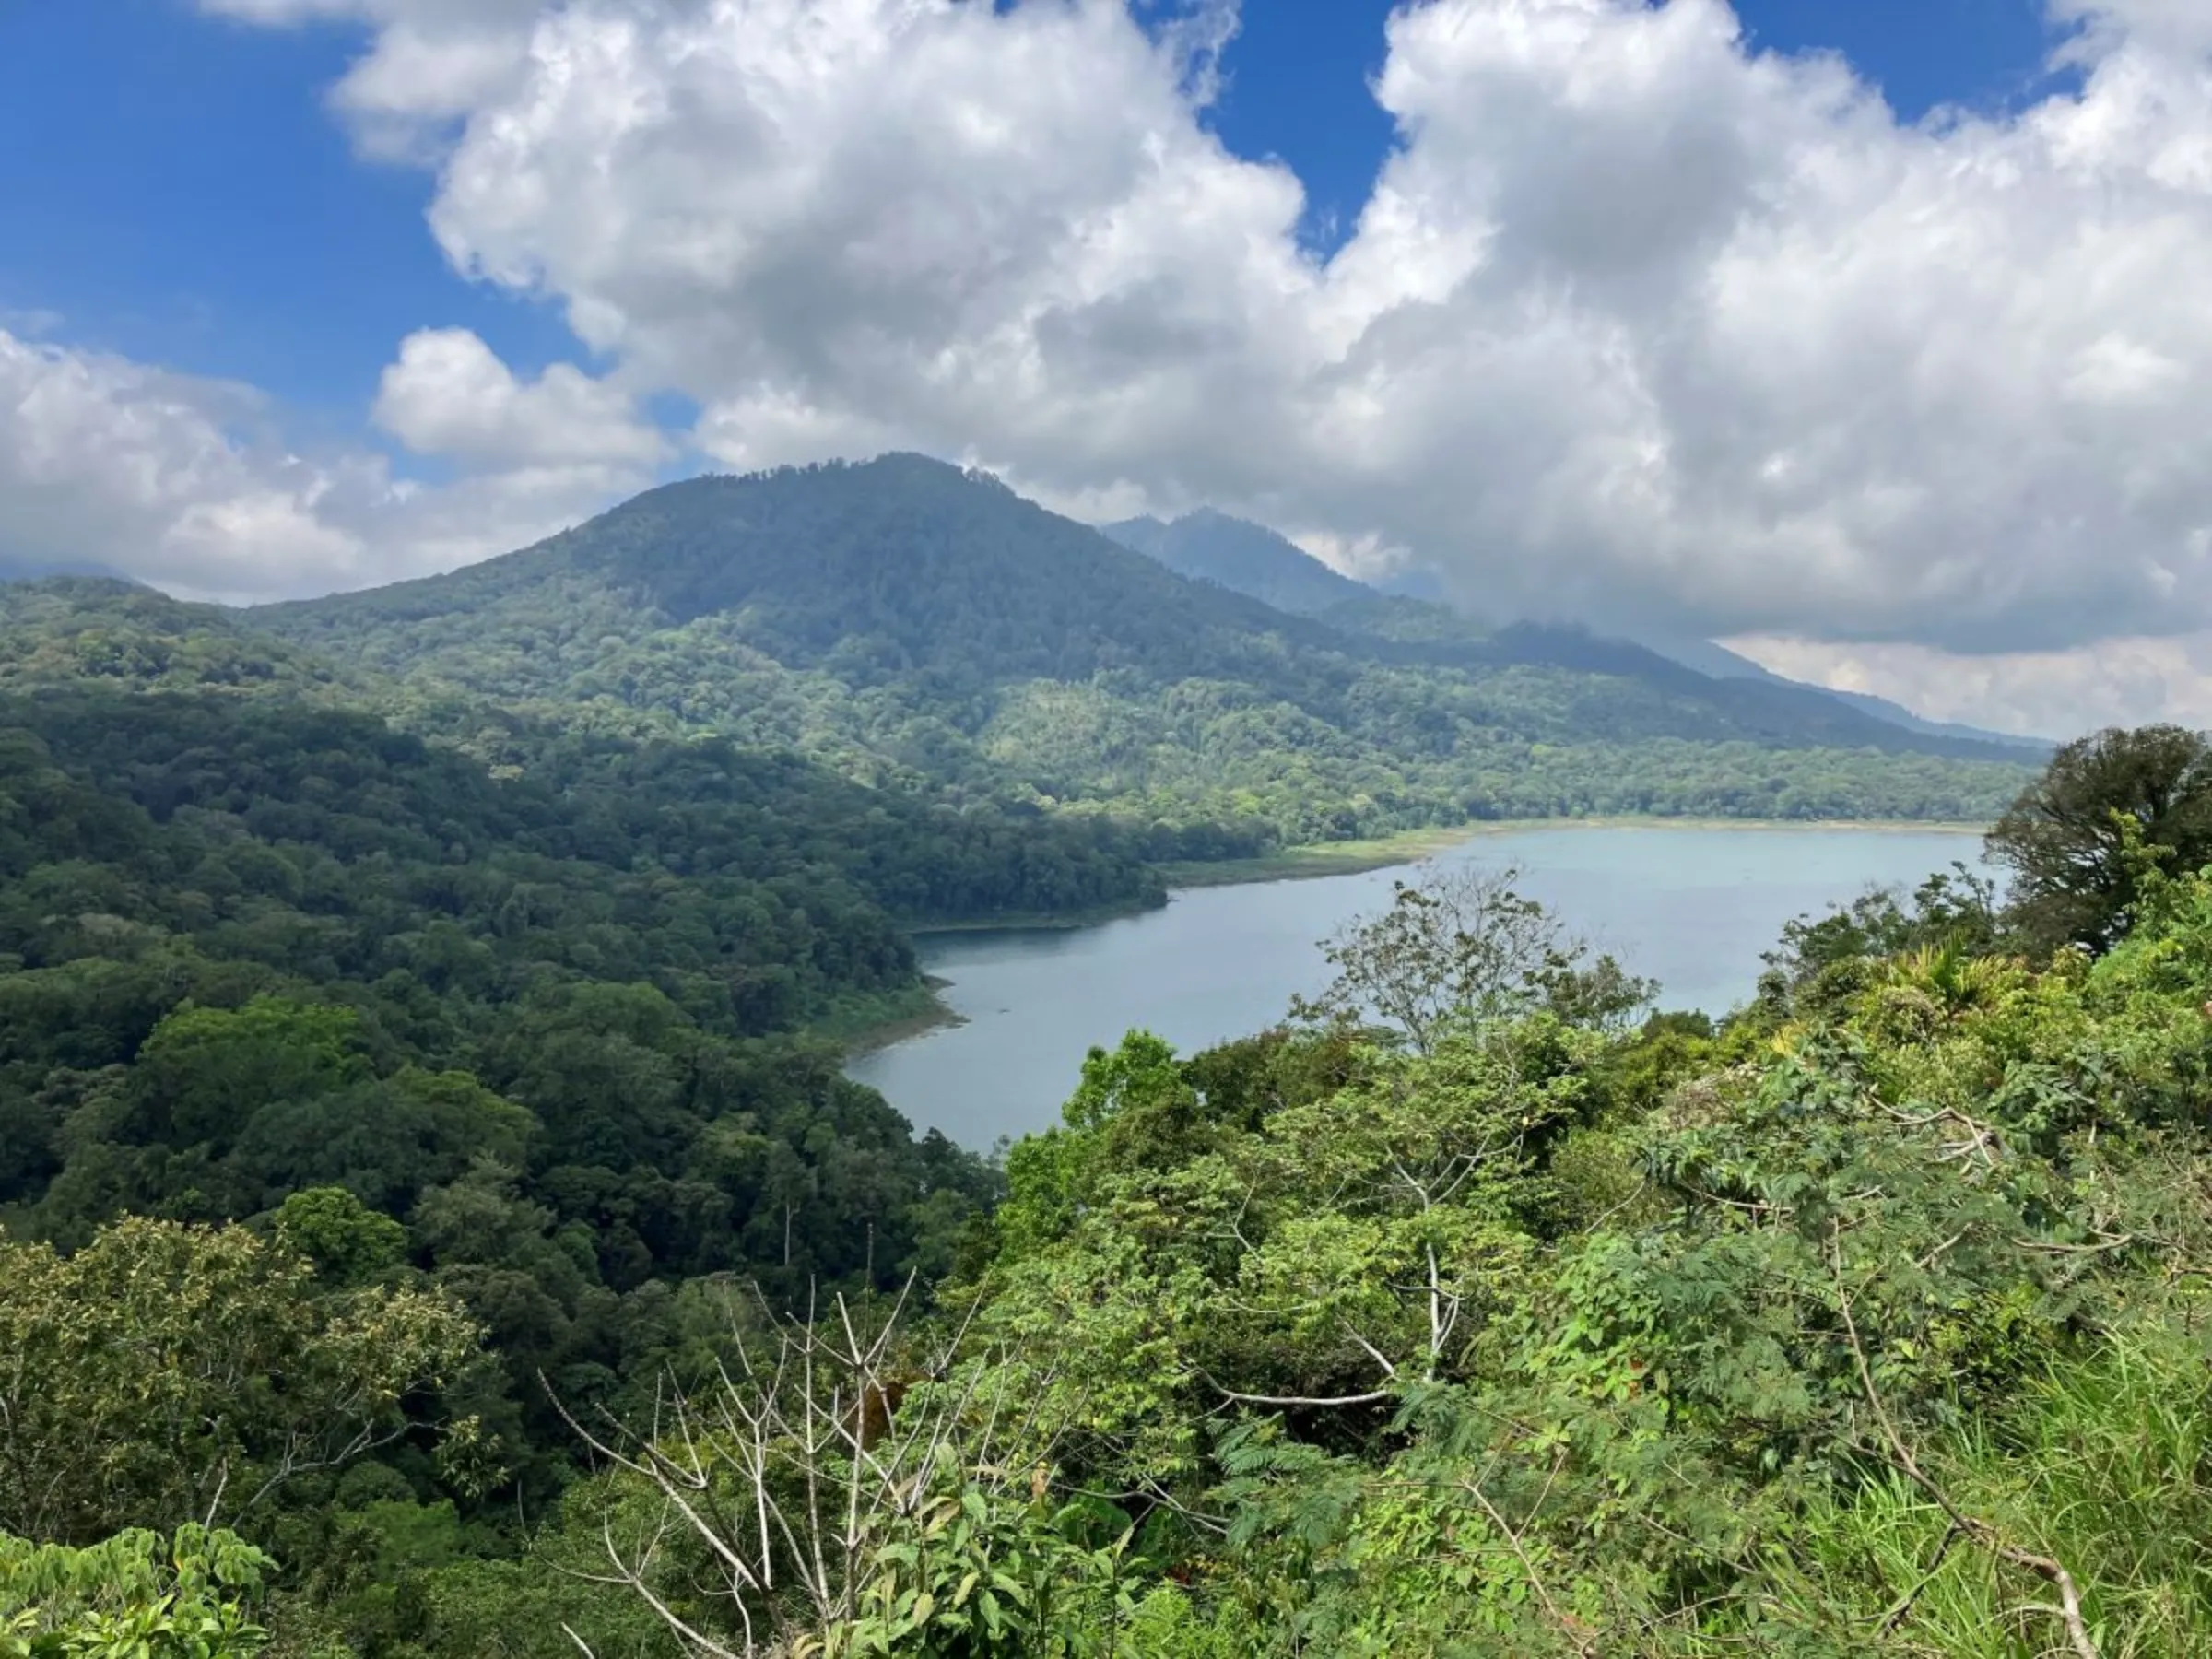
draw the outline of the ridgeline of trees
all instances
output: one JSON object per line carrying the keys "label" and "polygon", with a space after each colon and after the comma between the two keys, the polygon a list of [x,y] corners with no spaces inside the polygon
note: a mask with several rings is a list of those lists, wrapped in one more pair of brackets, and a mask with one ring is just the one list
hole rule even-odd
{"label": "ridgeline of trees", "polygon": [[408,723],[441,699],[487,700],[583,730],[628,735],[716,733],[747,745],[797,749],[862,780],[969,802],[1016,800],[1271,844],[1344,839],[1471,819],[1604,813],[1990,820],[2030,776],[2017,750],[1909,732],[1802,688],[1710,679],[1637,647],[1557,629],[1477,629],[1436,606],[1378,598],[1321,618],[1290,615],[1221,586],[1182,579],[1156,561],[980,478],[913,455],[684,484],[656,489],[535,547],[430,580],[249,612],[246,620],[361,677],[393,681]]}
{"label": "ridgeline of trees", "polygon": [[[905,1127],[800,1042],[744,1033],[732,1004],[585,964],[675,948],[624,874],[567,853],[559,794],[501,796],[452,757],[360,724],[288,784],[275,737],[181,793],[148,739],[65,765],[18,707],[6,798],[6,1096],[46,1161],[18,1171],[0,1259],[0,1653],[18,1655],[2193,1655],[2212,1647],[2212,879],[2194,835],[2212,785],[2205,740],[2168,729],[2106,734],[2063,749],[1990,838],[2006,890],[1963,870],[1790,926],[1752,1003],[1724,1020],[1644,1011],[1651,992],[1497,880],[1420,881],[1330,946],[1338,982],[1277,1030],[1185,1058],[1143,1032],[1092,1053],[1062,1124],[989,1167]],[[473,900],[526,855],[544,900],[510,935]],[[672,871],[684,941],[705,959],[719,878]],[[418,892],[429,867],[453,870],[444,942]],[[294,741],[326,716],[272,709],[251,718]],[[49,735],[102,729],[66,697]],[[156,701],[149,719],[217,718]]]}

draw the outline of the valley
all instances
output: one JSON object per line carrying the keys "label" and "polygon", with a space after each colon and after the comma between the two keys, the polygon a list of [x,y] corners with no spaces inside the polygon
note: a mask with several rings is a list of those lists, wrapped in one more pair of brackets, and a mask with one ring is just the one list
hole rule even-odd
{"label": "valley", "polygon": [[[653,1497],[591,1440],[714,1383],[728,1341],[816,1342],[823,1296],[945,1339],[965,1298],[997,1347],[961,1385],[1051,1404],[1040,1465],[1115,1494],[1096,1514],[1134,1550],[1147,1652],[1241,1659],[1188,1624],[1289,1594],[1243,1555],[1175,1532],[1180,1504],[1303,1501],[1307,1448],[1340,1444],[1351,1481],[1397,1477],[1365,1418],[1297,1428],[1280,1478],[1233,1474],[1234,1450],[1201,1448],[1218,1386],[1255,1402],[1232,1432],[1272,1437],[1272,1398],[1381,1400],[1362,1365],[1476,1382],[1475,1356],[1419,1348],[1370,1275],[1404,1281],[1423,1230],[1387,1171],[1495,1143],[1496,1176],[1434,1211],[1456,1299],[1564,1295],[1565,1252],[1643,1190],[1677,1090],[1743,1075],[1807,1021],[1877,1019],[1899,952],[2016,949],[1996,889],[1932,878],[2040,785],[2041,749],[1901,724],[1786,681],[1709,677],[1645,647],[1555,625],[1504,625],[1277,568],[1287,543],[1230,524],[1273,606],[1022,500],[994,480],[912,456],[665,486],[543,544],[441,577],[244,611],[190,604],[111,578],[54,576],[0,586],[0,1324],[44,1342],[37,1383],[134,1471],[80,1493],[42,1406],[0,1396],[0,1533],[91,1547],[121,1527],[220,1524],[288,1568],[264,1599],[283,1630],[328,1630],[363,1659],[463,1659],[497,1626],[535,1653],[580,1629],[595,1650],[678,1658],[649,1601],[575,1597],[568,1586],[613,1544],[593,1518]],[[304,1431],[290,1416],[218,1388],[193,1407],[270,1496],[232,1507],[206,1456],[165,1461],[100,1344],[56,1324],[82,1274],[160,1288],[109,1317],[165,1353],[229,1340],[338,1391],[298,1401],[364,1439],[338,1480],[290,1472]],[[1330,1331],[1275,1330],[1234,1286],[1288,1276],[1360,1312],[1356,1353]],[[1018,1652],[1053,1618],[1086,1641],[1099,1607],[1055,1522]],[[1262,1202],[1234,1261],[1151,1236],[1218,1216],[1224,1180]],[[1040,1522],[986,1482],[959,1500],[994,1537]],[[1085,1335],[1080,1404],[1062,1400],[1052,1355],[1071,1315]],[[161,1324],[227,1274],[229,1323]],[[744,1589],[700,1618],[805,1618]],[[1184,1561],[1230,1577],[1218,1603],[1180,1589]],[[381,1331],[378,1367],[344,1347],[357,1317]],[[1159,1328],[1165,1359],[1132,1349],[1126,1318]],[[1686,1227],[1704,1187],[1650,1201]],[[2061,995],[2063,965],[2004,994]],[[1933,1228],[1957,1195],[1884,1226]]]}
{"label": "valley", "polygon": [[2212,1640],[2212,0],[56,0],[0,6],[0,1659],[2206,1659]]}

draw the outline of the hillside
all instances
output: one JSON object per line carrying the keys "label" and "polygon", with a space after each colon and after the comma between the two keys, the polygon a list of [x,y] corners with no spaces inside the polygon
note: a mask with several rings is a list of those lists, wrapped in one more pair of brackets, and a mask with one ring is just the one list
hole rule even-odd
{"label": "hillside", "polygon": [[276,692],[303,697],[343,694],[349,679],[300,648],[243,625],[236,616],[217,606],[181,603],[151,589],[119,579],[64,576],[11,581],[0,575],[0,692],[88,686],[136,690]]}
{"label": "hillside", "polygon": [[[283,817],[294,794],[327,806],[365,791],[342,838],[351,844],[405,833],[410,846],[465,859],[536,822],[524,850],[697,877],[814,881],[831,872],[904,924],[1157,903],[1162,893],[1146,861],[1181,854],[1179,842],[1147,843],[1108,821],[1063,819],[877,791],[798,755],[693,739],[677,743],[571,731],[470,697],[429,694],[367,670],[344,671],[214,606],[182,604],[124,582],[55,579],[0,587],[0,720],[53,747],[73,775],[159,812],[205,804],[194,792],[217,788],[229,809]],[[369,756],[390,778],[371,784],[364,769]],[[424,789],[444,805],[419,805]]]}
{"label": "hillside", "polygon": [[[2036,759],[2047,756],[2054,746],[2050,740],[1994,731],[1961,723],[1930,720],[1892,700],[1868,693],[1822,687],[1813,688],[1875,718],[1929,735],[1990,743],[2024,751]],[[1780,685],[1805,685],[1779,676],[1746,656],[1708,641],[1673,636],[1653,636],[1641,641],[1647,648],[1714,678],[1749,680]]]}
{"label": "hillside", "polygon": [[[1579,1659],[1771,1653],[1800,1659],[2185,1659],[2212,1650],[2212,1341],[2206,1331],[2212,1147],[2202,1108],[2212,877],[2170,849],[2116,892],[2087,860],[2062,877],[2117,931],[2087,955],[1963,871],[1785,925],[1754,1000],[1722,1022],[1633,1006],[1642,991],[1524,898],[1470,873],[1429,879],[1336,936],[1337,980],[1278,1026],[1185,1056],[1143,1030],[1089,1051],[1057,1124],[987,1163],[923,1139],[803,1049],[741,1040],[606,966],[554,986],[527,982],[535,947],[595,942],[541,892],[469,953],[442,923],[379,939],[411,967],[319,982],[195,951],[211,902],[292,870],[327,890],[318,842],[238,840],[222,825],[109,814],[98,854],[147,885],[133,923],[175,930],[153,949],[111,915],[68,925],[34,893],[0,905],[6,943],[79,953],[0,980],[0,1188],[21,1195],[0,1247],[0,1594],[82,1630],[94,1591],[149,1624],[213,1594],[196,1556],[247,1542],[276,1559],[236,1594],[272,1639],[147,1652],[407,1659],[590,1653],[1065,1655],[1068,1659]],[[48,812],[29,873],[49,891],[87,879],[84,817]],[[0,747],[0,800],[83,806],[26,742]],[[665,891],[650,943],[681,950],[735,913]],[[790,1594],[773,1574],[813,1558],[830,1594]],[[2038,787],[2046,806],[2073,800],[2078,754]]]}
{"label": "hillside", "polygon": [[1149,556],[1182,575],[1259,598],[1276,608],[1291,614],[1321,616],[1333,606],[1371,597],[1373,590],[1336,571],[1266,527],[1206,509],[1167,523],[1147,516],[1102,526],[1109,538]]}
{"label": "hillside", "polygon": [[538,546],[440,578],[252,611],[248,620],[351,671],[404,682],[408,697],[490,699],[577,728],[633,735],[713,732],[747,745],[798,748],[861,780],[973,801],[1014,799],[1114,813],[1187,830],[1201,851],[1218,824],[1282,840],[1316,841],[1476,818],[1641,812],[1787,817],[1979,818],[1994,814],[2025,776],[2000,749],[1910,733],[1791,688],[1720,684],[1643,652],[1556,631],[1347,627],[1284,612],[1213,583],[1191,581],[983,477],[912,455],[665,486]]}
{"label": "hillside", "polygon": [[[1490,637],[1491,628],[1448,606],[1436,579],[1404,578],[1385,588],[1371,587],[1332,569],[1270,528],[1210,510],[1200,510],[1169,524],[1148,516],[1104,525],[1103,534],[1192,579],[1258,598],[1280,610],[1321,618],[1336,629],[1399,640],[1474,641]],[[1792,681],[1724,647],[1693,636],[1653,635],[1626,641],[1716,681],[1746,681],[1818,694],[1880,722],[1926,735],[2020,750],[2035,759],[2049,754],[2051,743],[1959,724],[1926,720],[1888,699]]]}

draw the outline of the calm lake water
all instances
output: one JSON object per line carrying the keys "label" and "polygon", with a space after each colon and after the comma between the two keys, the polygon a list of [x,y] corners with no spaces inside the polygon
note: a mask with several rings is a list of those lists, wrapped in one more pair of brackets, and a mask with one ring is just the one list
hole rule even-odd
{"label": "calm lake water", "polygon": [[[939,1029],[856,1059],[850,1075],[875,1087],[915,1124],[977,1148],[1055,1124],[1088,1049],[1144,1027],[1189,1053],[1277,1023],[1294,994],[1317,993],[1330,978],[1317,943],[1345,922],[1382,909],[1404,867],[1342,877],[1183,890],[1163,910],[1080,929],[1002,931],[926,935],[919,943],[925,970],[951,982],[944,998],[968,1023]],[[1789,918],[1849,900],[1871,886],[1912,885],[1957,860],[1978,861],[1976,837],[1938,831],[1638,827],[1544,830],[1477,836],[1436,861],[1521,867],[1523,890],[1557,911],[1568,926],[1662,986],[1661,1006],[1724,1012],[1752,994],[1765,951]]]}

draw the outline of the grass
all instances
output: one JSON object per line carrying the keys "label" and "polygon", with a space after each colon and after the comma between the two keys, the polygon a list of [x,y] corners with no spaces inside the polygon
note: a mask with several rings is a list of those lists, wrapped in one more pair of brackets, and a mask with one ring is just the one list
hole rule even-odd
{"label": "grass", "polygon": [[1355,873],[1414,862],[1463,842],[1492,827],[1488,825],[1465,825],[1452,828],[1416,830],[1383,838],[1288,848],[1260,857],[1206,863],[1169,863],[1158,866],[1171,888],[1218,886],[1285,879],[1303,879]]}
{"label": "grass", "polygon": [[[2169,1320],[2116,1335],[2090,1354],[2061,1359],[2026,1386],[2000,1419],[1957,1436],[1928,1464],[1963,1512],[1992,1524],[2013,1544],[2059,1559],[2076,1578],[2104,1659],[2182,1659],[2212,1652],[2212,1379],[2203,1341],[2174,1323]],[[1979,1659],[2026,1659],[2063,1650],[2049,1614],[2034,1610],[2050,1600],[2048,1586],[1964,1539],[1945,1540],[1950,1522],[1926,1496],[1900,1477],[1877,1479],[1851,1496],[1811,1508],[1798,1557],[1807,1570],[1801,1587],[1830,1606],[1853,1606],[1872,1627],[1914,1586],[1919,1590],[1893,1628],[1898,1650]]]}

